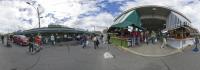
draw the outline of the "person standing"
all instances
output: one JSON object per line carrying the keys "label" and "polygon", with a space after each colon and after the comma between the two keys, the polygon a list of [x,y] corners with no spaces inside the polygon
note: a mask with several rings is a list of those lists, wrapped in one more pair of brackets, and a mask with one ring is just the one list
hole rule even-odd
{"label": "person standing", "polygon": [[145,31],[145,35],[144,33],[145,37],[145,40],[144,40],[147,45],[148,45],[149,41],[149,31]]}
{"label": "person standing", "polygon": [[32,34],[29,39],[29,52],[33,52],[34,48],[33,47],[34,42],[34,38]]}
{"label": "person standing", "polygon": [[110,43],[110,35],[108,33],[107,37],[107,41],[109,45]]}
{"label": "person standing", "polygon": [[4,44],[4,36],[3,35],[1,36],[2,44]]}
{"label": "person standing", "polygon": [[101,43],[103,43],[103,34],[101,34],[100,37]]}
{"label": "person standing", "polygon": [[152,44],[154,44],[156,39],[156,34],[153,30],[151,33],[151,38]]}
{"label": "person standing", "polygon": [[64,42],[68,41],[67,40],[67,35],[65,33],[64,38]]}
{"label": "person standing", "polygon": [[136,38],[137,32],[136,33],[135,28],[132,32],[132,46],[135,46],[136,42]]}
{"label": "person standing", "polygon": [[141,37],[139,29],[138,29],[136,33],[136,36],[137,40],[136,38],[137,45],[140,45],[140,37]]}
{"label": "person standing", "polygon": [[195,44],[197,49],[199,42],[199,40],[196,36],[195,40]]}
{"label": "person standing", "polygon": [[52,45],[55,45],[55,38],[53,34],[50,36],[50,39],[52,43]]}
{"label": "person standing", "polygon": [[144,32],[142,30],[140,33],[140,42],[143,43],[144,41]]}
{"label": "person standing", "polygon": [[167,41],[165,37],[163,37],[163,45],[162,43],[161,48],[165,48],[164,47],[167,43]]}
{"label": "person standing", "polygon": [[106,34],[102,34],[104,35],[103,38],[103,44],[106,44],[106,39],[107,41],[106,37],[107,38]]}
{"label": "person standing", "polygon": [[96,49],[98,46],[98,40],[96,35],[94,35],[93,40],[94,45],[94,49]]}
{"label": "person standing", "polygon": [[82,48],[85,48],[87,43],[87,39],[86,35],[83,35],[82,38],[82,46],[83,44]]}
{"label": "person standing", "polygon": [[45,37],[45,42],[47,45],[49,41],[47,40],[49,40],[48,37]]}
{"label": "person standing", "polygon": [[7,38],[6,42],[7,40],[6,46],[8,47],[12,47],[10,43],[11,41],[10,40],[10,36],[8,35],[5,37]]}
{"label": "person standing", "polygon": [[38,34],[35,38],[35,43],[40,49],[41,47],[41,43],[42,45],[41,40],[41,36]]}

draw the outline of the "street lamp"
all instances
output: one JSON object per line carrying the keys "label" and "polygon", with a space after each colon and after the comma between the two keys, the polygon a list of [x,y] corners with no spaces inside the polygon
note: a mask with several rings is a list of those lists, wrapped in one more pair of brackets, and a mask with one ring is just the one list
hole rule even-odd
{"label": "street lamp", "polygon": [[27,4],[31,6],[36,10],[38,19],[39,29],[40,27],[40,15],[38,5],[37,7],[33,6],[30,2],[26,2]]}

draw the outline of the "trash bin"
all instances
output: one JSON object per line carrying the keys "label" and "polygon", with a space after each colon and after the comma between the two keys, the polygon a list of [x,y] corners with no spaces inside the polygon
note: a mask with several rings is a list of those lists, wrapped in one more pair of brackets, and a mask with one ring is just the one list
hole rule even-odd
{"label": "trash bin", "polygon": [[128,38],[127,43],[128,43],[128,47],[131,47],[133,45],[131,44],[132,42],[131,38]]}

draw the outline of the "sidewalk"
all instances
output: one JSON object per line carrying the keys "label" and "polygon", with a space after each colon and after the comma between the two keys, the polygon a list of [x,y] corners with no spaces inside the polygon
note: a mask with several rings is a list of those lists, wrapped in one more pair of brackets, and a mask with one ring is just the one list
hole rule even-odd
{"label": "sidewalk", "polygon": [[151,43],[147,45],[148,44],[141,44],[140,46],[130,47],[131,48],[119,47],[123,49],[124,49],[124,50],[129,52],[132,53],[143,56],[146,56],[157,57],[170,55],[181,52],[181,50],[180,50],[166,46],[163,47],[165,48],[161,48],[159,47],[163,44],[160,42],[155,43],[157,44],[151,44]]}

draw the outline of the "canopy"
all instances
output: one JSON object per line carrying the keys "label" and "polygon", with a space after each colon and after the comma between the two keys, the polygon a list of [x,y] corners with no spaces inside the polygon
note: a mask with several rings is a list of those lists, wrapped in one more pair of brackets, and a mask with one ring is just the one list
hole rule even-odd
{"label": "canopy", "polygon": [[114,22],[116,24],[111,26],[111,27],[122,28],[127,28],[129,26],[134,26],[138,28],[142,29],[141,24],[140,18],[138,14],[135,10],[131,11],[130,12],[123,15]]}

